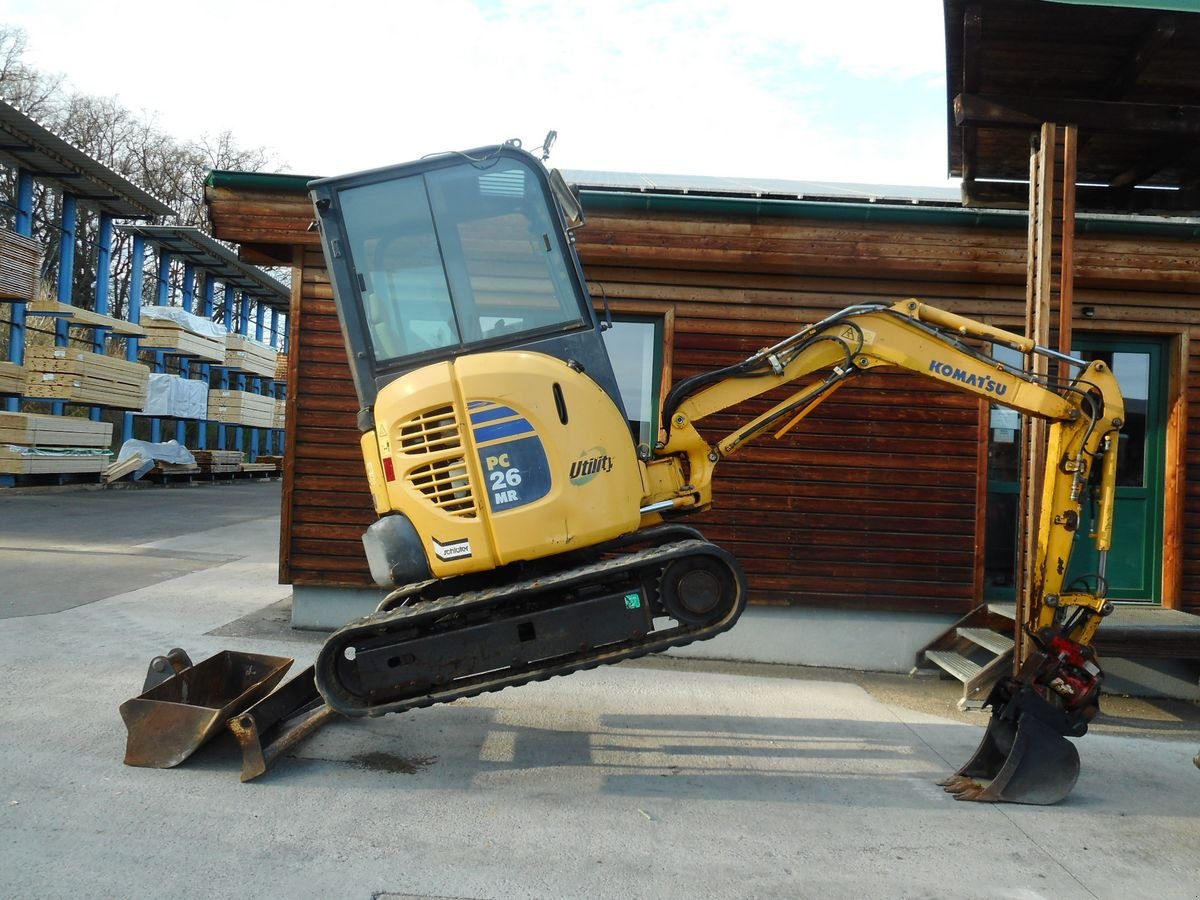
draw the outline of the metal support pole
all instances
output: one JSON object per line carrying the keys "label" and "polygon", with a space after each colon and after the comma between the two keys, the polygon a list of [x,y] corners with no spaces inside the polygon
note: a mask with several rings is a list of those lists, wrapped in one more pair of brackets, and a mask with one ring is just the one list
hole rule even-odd
{"label": "metal support pole", "polygon": [[[191,314],[195,313],[195,280],[196,274],[194,265],[190,262],[185,262],[184,267],[181,294],[181,306],[184,312]],[[175,430],[177,442],[184,447],[188,446],[187,437],[187,421],[180,417],[176,422]],[[190,376],[190,360],[186,357],[179,357],[179,376],[186,381]]]}
{"label": "metal support pole", "polygon": [[[136,234],[132,236],[131,257],[131,273],[129,298],[128,321],[133,324],[140,324],[140,310],[144,285],[145,238]],[[126,412],[123,417],[122,442],[134,439],[134,413]],[[127,337],[126,352],[126,360],[136,363],[139,355],[138,337],[132,335]]]}
{"label": "metal support pole", "polygon": [[[233,330],[234,314],[234,308],[236,297],[234,289],[226,283],[224,287],[223,324],[228,332]],[[219,424],[217,428],[218,449],[227,449],[227,427],[223,424]],[[229,369],[222,367],[220,371],[218,386],[222,391],[230,388]]]}
{"label": "metal support pole", "polygon": [[[240,311],[238,327],[238,333],[244,337],[249,337],[249,328],[251,308],[251,296],[243,291],[240,296]],[[245,426],[239,425],[236,431],[235,444],[235,449],[245,452],[246,446]],[[239,373],[236,377],[237,389],[244,392],[248,390],[247,377],[245,373]]]}
{"label": "metal support pole", "polygon": [[[158,257],[156,295],[156,306],[169,306],[170,294],[170,282],[171,256],[161,245],[157,247]],[[151,442],[157,443],[162,441],[162,419],[156,416],[151,419]],[[157,373],[165,372],[165,353],[159,350],[154,352],[153,371]]]}
{"label": "metal support pole", "polygon": [[[96,281],[94,304],[95,313],[108,316],[110,308],[110,294],[113,229],[113,217],[108,213],[101,213],[99,224]],[[107,342],[110,336],[110,328],[99,328],[93,329],[93,351],[98,354],[105,354]],[[101,408],[93,405],[88,412],[90,420],[99,422],[101,415]]]}
{"label": "metal support pole", "polygon": [[[60,220],[59,257],[56,298],[59,302],[68,304],[72,303],[72,296],[78,207],[76,196],[64,192],[61,197],[62,206]],[[56,347],[66,347],[69,342],[69,323],[63,317],[56,317],[54,325],[54,343]],[[63,415],[65,408],[65,401],[55,399],[50,406],[53,415]]]}
{"label": "metal support pole", "polygon": [[[216,281],[210,274],[206,272],[204,280],[203,298],[201,304],[200,315],[207,320],[212,320],[214,312]],[[197,445],[198,449],[207,449],[209,424],[208,419],[201,419],[198,424],[199,431]],[[206,392],[210,388],[211,370],[211,363],[201,362],[199,368],[200,379],[205,386]]]}
{"label": "metal support pole", "polygon": [[[27,237],[32,237],[34,179],[31,173],[21,168],[17,173],[17,190],[14,229],[18,234]],[[22,365],[24,361],[26,334],[26,317],[24,304],[15,303],[11,305],[11,324],[9,334],[8,360],[18,365]],[[20,397],[5,398],[3,408],[10,413],[20,411]]]}

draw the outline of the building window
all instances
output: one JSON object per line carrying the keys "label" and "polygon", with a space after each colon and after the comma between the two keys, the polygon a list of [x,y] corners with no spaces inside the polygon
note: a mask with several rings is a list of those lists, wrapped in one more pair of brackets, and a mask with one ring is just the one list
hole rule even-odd
{"label": "building window", "polygon": [[659,316],[641,316],[613,314],[613,326],[603,333],[607,351],[610,357],[633,436],[638,445],[652,448],[659,436],[659,413],[663,381],[664,319]]}

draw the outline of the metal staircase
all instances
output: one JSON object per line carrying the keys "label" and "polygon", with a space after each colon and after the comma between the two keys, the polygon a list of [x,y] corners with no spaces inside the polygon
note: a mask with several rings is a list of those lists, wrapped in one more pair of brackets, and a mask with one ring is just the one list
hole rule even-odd
{"label": "metal staircase", "polygon": [[[1108,670],[1110,660],[1135,661],[1137,679],[1130,680],[1134,670],[1121,666],[1126,682],[1118,688],[1120,692],[1195,700],[1197,696],[1197,665],[1200,661],[1200,616],[1164,608],[1119,604],[1097,633],[1093,645],[1110,675],[1121,674],[1115,664]],[[958,704],[960,709],[980,709],[995,682],[1012,672],[1015,605],[1011,603],[987,603],[980,605],[918,651],[913,675],[933,670],[963,683],[963,695]]]}
{"label": "metal staircase", "polygon": [[918,652],[914,674],[921,670],[937,670],[963,683],[963,696],[958,702],[959,709],[981,709],[994,683],[1012,672],[1014,641],[1012,635],[1015,625],[1015,611],[1012,604],[983,604],[970,612]]}

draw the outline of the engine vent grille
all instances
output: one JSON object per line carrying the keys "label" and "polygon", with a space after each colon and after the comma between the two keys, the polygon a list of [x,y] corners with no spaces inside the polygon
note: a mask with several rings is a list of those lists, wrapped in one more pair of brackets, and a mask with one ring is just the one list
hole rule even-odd
{"label": "engine vent grille", "polygon": [[436,455],[435,459],[412,468],[407,475],[408,482],[432,504],[444,513],[464,518],[476,518],[477,509],[471,486],[469,471],[461,451],[462,445],[459,425],[453,406],[442,406],[423,412],[399,426],[399,451],[407,456]]}
{"label": "engine vent grille", "polygon": [[463,518],[474,518],[476,514],[476,505],[471,489],[469,474],[464,458],[460,456],[422,465],[412,470],[408,477],[410,484],[419,491],[435,506],[444,512]]}
{"label": "engine vent grille", "polygon": [[410,456],[459,449],[461,444],[458,422],[452,407],[446,406],[426,411],[400,425],[400,451]]}

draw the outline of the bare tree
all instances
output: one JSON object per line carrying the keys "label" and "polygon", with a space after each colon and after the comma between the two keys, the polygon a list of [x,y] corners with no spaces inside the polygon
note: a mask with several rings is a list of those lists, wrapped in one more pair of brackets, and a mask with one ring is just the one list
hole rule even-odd
{"label": "bare tree", "polygon": [[[44,75],[23,62],[28,42],[23,30],[0,25],[0,99],[12,105],[83,152],[171,207],[176,213],[169,224],[194,225],[207,232],[211,230],[204,201],[204,187],[209,171],[217,168],[259,172],[272,162],[265,148],[240,149],[230,131],[183,142],[164,132],[155,119],[136,115],[114,99],[65,90],[63,75]],[[76,221],[76,262],[73,273],[72,301],[90,308],[94,299],[99,250],[99,217],[82,207]],[[143,298],[129,298],[130,269],[133,264],[129,237],[118,231],[112,249],[112,283],[110,312],[125,316],[131,303],[153,302],[157,287],[154,272],[147,272]],[[44,278],[57,278],[59,228],[62,208],[61,196],[39,183],[35,188],[34,232],[48,247]],[[15,207],[16,173],[0,161],[0,200],[10,211]]]}

